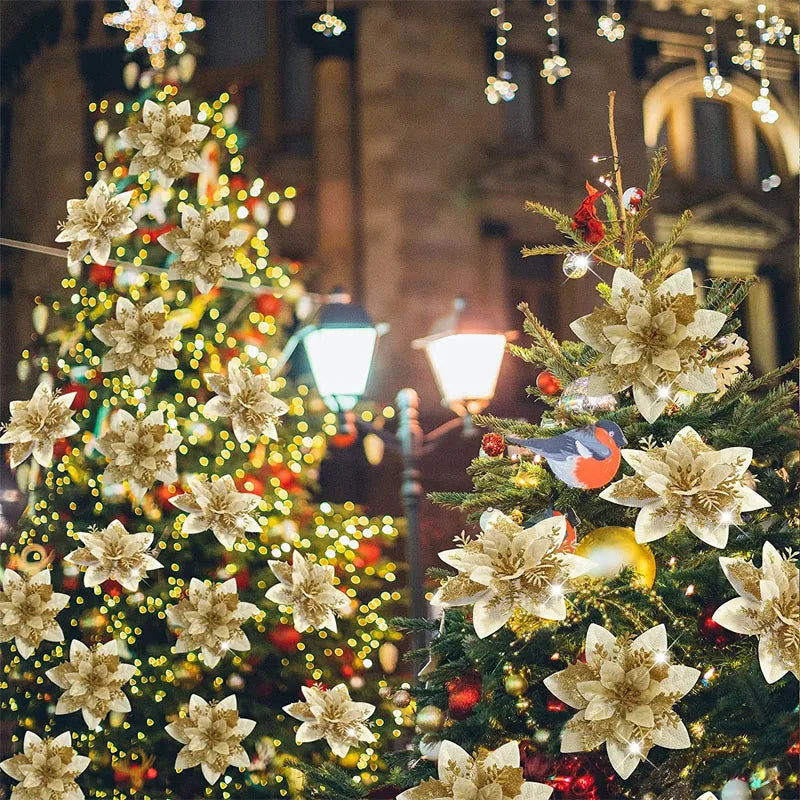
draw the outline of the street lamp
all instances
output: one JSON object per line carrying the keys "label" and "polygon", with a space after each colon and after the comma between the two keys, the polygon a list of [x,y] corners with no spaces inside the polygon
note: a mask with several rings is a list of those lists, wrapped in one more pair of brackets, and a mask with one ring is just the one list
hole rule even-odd
{"label": "street lamp", "polygon": [[[458,416],[427,433],[423,432],[419,422],[419,403],[416,391],[409,388],[401,389],[397,396],[398,428],[395,436],[359,420],[353,421],[358,428],[374,433],[401,453],[403,468],[400,496],[407,528],[406,541],[411,613],[415,617],[424,617],[426,612],[419,508],[424,493],[419,462],[422,455],[432,449],[443,434],[459,426],[469,434],[471,415],[482,411],[493,398],[506,342],[506,333],[488,329],[483,320],[469,315],[464,299],[457,299],[451,313],[436,322],[430,334],[413,342],[414,347],[425,351],[445,406]],[[351,410],[365,391],[380,329],[360,306],[332,297],[315,318],[297,335],[304,343],[312,376],[319,392],[331,410],[343,414]],[[421,646],[421,636],[414,635],[412,647]]]}

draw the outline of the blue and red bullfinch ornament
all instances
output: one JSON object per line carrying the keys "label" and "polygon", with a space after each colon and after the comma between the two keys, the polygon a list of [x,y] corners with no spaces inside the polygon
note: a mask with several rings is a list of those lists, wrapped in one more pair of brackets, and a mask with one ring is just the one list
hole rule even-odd
{"label": "blue and red bullfinch ornament", "polygon": [[546,459],[550,468],[557,478],[573,488],[594,489],[607,485],[615,476],[620,466],[620,448],[626,445],[627,441],[621,429],[616,423],[606,420],[602,420],[596,423],[579,429],[571,430],[551,438],[533,438],[525,439],[508,437],[508,442],[525,448]]}

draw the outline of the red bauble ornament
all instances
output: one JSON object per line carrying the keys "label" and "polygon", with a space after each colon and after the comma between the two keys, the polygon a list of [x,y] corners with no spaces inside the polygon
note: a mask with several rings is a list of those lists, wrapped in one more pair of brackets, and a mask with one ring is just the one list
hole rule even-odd
{"label": "red bauble ornament", "polygon": [[68,439],[64,438],[54,441],[53,456],[54,461],[59,461],[71,450],[71,445]]}
{"label": "red bauble ornament", "polygon": [[237,590],[243,590],[248,588],[250,584],[250,574],[249,570],[245,568],[242,568],[234,574]]}
{"label": "red bauble ornament", "polygon": [[502,456],[505,450],[505,442],[504,437],[500,434],[495,432],[491,432],[483,435],[481,442],[481,447],[486,456],[491,457],[497,457]]}
{"label": "red bauble ornament", "polygon": [[377,563],[382,553],[381,549],[378,543],[372,540],[365,540],[361,539],[352,564],[358,568],[362,568],[366,566],[371,566]]}
{"label": "red bauble ornament", "polygon": [[711,606],[707,606],[702,610],[698,625],[700,634],[703,638],[719,647],[729,645],[737,639],[740,635],[723,627],[716,622],[712,618],[717,608]]}
{"label": "red bauble ornament", "polygon": [[235,479],[234,482],[239,492],[250,493],[254,494],[260,497],[264,496],[264,482],[258,477],[249,474],[241,478]]}
{"label": "red bauble ornament", "polygon": [[603,800],[614,795],[609,793],[613,779],[603,772],[591,756],[581,755],[571,755],[558,758],[555,764],[554,773],[547,782],[556,790],[555,796],[562,800]]}
{"label": "red bauble ornament", "polygon": [[108,594],[113,597],[119,597],[122,592],[122,587],[117,581],[109,579],[101,583],[102,590]]}
{"label": "red bauble ornament", "polygon": [[520,742],[520,761],[523,772],[523,776],[526,781],[532,781],[544,783],[548,777],[552,774],[555,762],[553,757],[545,753],[539,752],[531,742]]}
{"label": "red bauble ornament", "polygon": [[262,315],[276,317],[281,308],[281,300],[271,293],[264,293],[257,296],[255,300],[255,306],[257,311]]}
{"label": "red bauble ornament", "polygon": [[89,392],[88,387],[83,384],[77,383],[70,383],[63,388],[62,393],[65,394],[74,393],[70,408],[77,410],[83,410],[87,405],[89,397]]}
{"label": "red bauble ornament", "polygon": [[548,711],[556,713],[562,712],[567,710],[567,705],[553,695],[548,693],[548,698],[546,702],[546,707]]}
{"label": "red bauble ornament", "polygon": [[175,484],[166,485],[161,484],[154,491],[155,498],[162,511],[169,511],[174,510],[174,506],[169,502],[171,498],[183,493],[181,489]]}
{"label": "red bauble ornament", "polygon": [[562,387],[559,379],[547,370],[542,370],[537,376],[536,381],[536,385],[540,392],[547,396],[552,396],[560,392]]}
{"label": "red bauble ornament", "polygon": [[113,266],[94,263],[90,266],[89,273],[89,280],[99,285],[107,285],[112,283],[115,275],[115,270]]}
{"label": "red bauble ornament", "polygon": [[283,652],[289,653],[295,651],[297,646],[301,639],[301,635],[293,626],[281,623],[275,626],[268,634],[268,638],[276,648]]}
{"label": "red bauble ornament", "polygon": [[447,682],[446,687],[449,694],[448,711],[452,718],[459,720],[466,718],[471,712],[476,704],[480,701],[482,692],[482,682],[479,674],[473,670]]}
{"label": "red bauble ornament", "polygon": [[340,674],[346,679],[352,678],[355,673],[354,668],[348,664],[343,664],[340,669]]}

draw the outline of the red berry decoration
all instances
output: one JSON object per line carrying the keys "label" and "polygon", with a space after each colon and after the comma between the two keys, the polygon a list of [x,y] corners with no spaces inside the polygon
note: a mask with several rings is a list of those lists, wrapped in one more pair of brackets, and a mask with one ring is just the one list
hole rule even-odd
{"label": "red berry decoration", "polygon": [[560,392],[562,387],[560,382],[557,377],[547,370],[544,370],[539,373],[536,379],[536,385],[540,392],[547,396],[552,396]]}
{"label": "red berry decoration", "polygon": [[492,458],[502,456],[505,450],[505,441],[503,436],[498,433],[492,432],[486,434],[482,437],[481,444],[482,449],[485,455]]}
{"label": "red berry decoration", "polygon": [[481,698],[482,688],[482,682],[479,674],[473,670],[447,682],[446,687],[449,694],[448,709],[449,714],[455,719],[461,720],[467,717]]}
{"label": "red berry decoration", "polygon": [[83,410],[87,405],[89,397],[89,391],[86,385],[78,383],[71,383],[63,387],[62,393],[64,394],[75,393],[70,407],[76,410]]}
{"label": "red berry decoration", "polygon": [[301,639],[301,635],[293,626],[286,624],[278,624],[268,633],[268,637],[275,647],[284,652],[289,653],[294,651]]}
{"label": "red berry decoration", "polygon": [[700,635],[706,640],[720,647],[729,645],[739,637],[739,635],[723,627],[716,622],[712,618],[716,608],[712,606],[708,606],[703,609],[698,623]]}

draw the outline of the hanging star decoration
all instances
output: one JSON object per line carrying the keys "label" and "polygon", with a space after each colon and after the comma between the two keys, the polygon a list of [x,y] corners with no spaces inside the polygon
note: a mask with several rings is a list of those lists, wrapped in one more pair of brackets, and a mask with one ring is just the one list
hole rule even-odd
{"label": "hanging star decoration", "polygon": [[179,54],[184,52],[186,46],[181,34],[202,30],[205,26],[205,20],[192,14],[178,12],[183,0],[126,0],[127,10],[105,14],[102,22],[108,26],[125,30],[128,34],[125,44],[126,51],[131,52],[143,48],[148,52],[151,64],[155,69],[164,69],[167,49]]}
{"label": "hanging star decoration", "polygon": [[723,604],[713,615],[713,621],[725,628],[741,634],[757,636],[759,661],[765,680],[772,684],[789,672],[800,679],[800,596],[798,567],[794,555],[784,556],[767,540],[763,545],[761,569],[742,558],[720,558],[720,563],[726,577],[739,596]]}
{"label": "hanging star decoration", "polygon": [[640,508],[635,525],[636,541],[644,543],[662,538],[683,525],[702,541],[714,547],[723,548],[727,545],[730,526],[741,524],[743,513],[768,507],[770,503],[747,484],[753,478],[748,472],[753,456],[752,448],[732,447],[717,451],[705,443],[693,428],[687,426],[680,430],[669,444],[642,451],[622,449],[622,457],[636,473],[612,484],[599,495],[612,503]]}
{"label": "hanging star decoration", "polygon": [[563,551],[561,547],[566,535],[566,521],[564,517],[550,517],[524,529],[508,516],[497,510],[488,510],[481,517],[482,534],[475,539],[462,539],[462,547],[440,553],[440,558],[458,571],[458,575],[447,580],[437,591],[430,604],[444,607],[473,605],[473,624],[478,638],[484,638],[499,630],[519,608],[541,619],[563,620],[567,613],[565,595],[572,589],[571,580],[590,571],[594,565],[588,559]]}
{"label": "hanging star decoration", "polygon": [[519,742],[510,741],[493,751],[481,751],[474,758],[458,745],[448,740],[443,740],[439,751],[438,764],[438,778],[430,778],[397,796],[397,800],[443,800],[447,798],[481,798],[501,800],[548,800],[554,790],[544,784],[525,780],[520,762]]}
{"label": "hanging star decoration", "polygon": [[653,746],[681,749],[691,746],[688,732],[672,706],[693,688],[701,672],[694,668],[671,663],[668,650],[666,628],[662,625],[655,626],[632,640],[615,635],[597,624],[591,624],[587,632],[585,648],[585,662],[580,661],[546,678],[543,683],[558,699],[579,711],[565,726],[561,741],[561,753],[592,750],[605,742],[607,754],[613,769],[626,780],[646,757]]}
{"label": "hanging star decoration", "polygon": [[52,682],[64,690],[58,701],[55,711],[57,715],[81,711],[85,722],[89,729],[95,729],[110,711],[125,713],[131,710],[130,702],[122,689],[136,673],[136,666],[120,662],[117,640],[113,640],[90,648],[78,640],[73,640],[70,645],[69,660],[45,672]]}

